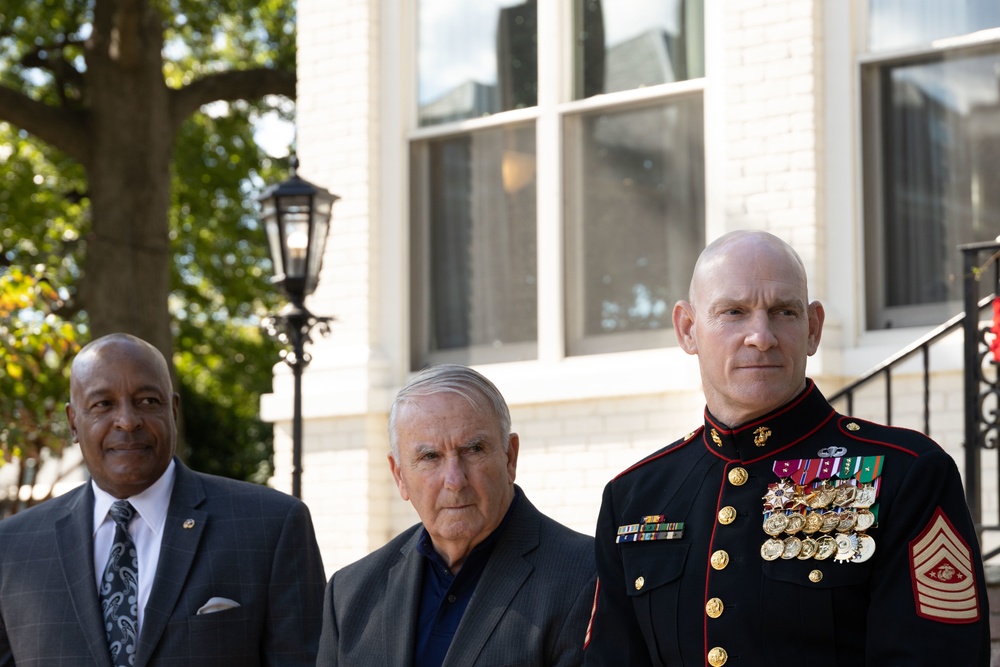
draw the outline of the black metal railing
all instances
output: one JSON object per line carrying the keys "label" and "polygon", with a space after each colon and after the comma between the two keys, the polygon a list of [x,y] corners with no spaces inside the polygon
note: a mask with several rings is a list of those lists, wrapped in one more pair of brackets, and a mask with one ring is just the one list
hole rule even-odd
{"label": "black metal railing", "polygon": [[[982,474],[984,453],[991,452],[996,457],[1000,451],[1000,383],[998,379],[998,365],[990,348],[990,341],[994,335],[990,326],[982,326],[982,311],[992,305],[1000,282],[1000,242],[986,242],[959,246],[963,256],[963,311],[828,397],[832,404],[845,403],[844,414],[853,414],[855,398],[860,391],[881,380],[884,387],[884,422],[893,424],[893,373],[899,371],[901,365],[919,355],[922,362],[922,431],[931,437],[931,384],[930,355],[931,347],[959,329],[963,329],[964,481],[967,501],[981,539],[984,532],[1000,530],[997,520],[986,524],[983,519],[983,495]],[[994,294],[980,299],[984,282]],[[999,547],[983,555],[986,560],[1000,554]],[[995,489],[1000,500],[1000,471]]]}
{"label": "black metal railing", "polygon": [[[1000,283],[1000,242],[988,242],[962,245],[964,302],[966,312],[976,311],[977,316],[964,318],[964,429],[966,498],[980,534],[980,542],[985,532],[1000,530],[997,519],[990,523],[983,520],[983,491],[982,480],[983,458],[988,453],[996,459],[998,452],[998,435],[1000,428],[998,365],[990,346],[990,340],[995,335],[990,326],[982,327],[979,314],[983,306],[994,302]],[[995,295],[982,300],[978,299],[984,282]],[[999,547],[983,554],[987,561],[1000,552]],[[1000,477],[996,480],[998,497],[1000,497]]]}

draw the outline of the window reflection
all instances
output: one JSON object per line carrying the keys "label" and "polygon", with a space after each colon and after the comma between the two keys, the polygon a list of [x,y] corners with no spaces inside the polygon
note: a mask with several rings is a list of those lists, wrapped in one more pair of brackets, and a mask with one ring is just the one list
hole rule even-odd
{"label": "window reflection", "polygon": [[991,54],[880,68],[879,74],[882,144],[881,202],[881,251],[869,257],[869,270],[882,276],[885,312],[869,314],[877,328],[910,324],[907,307],[958,300],[961,296],[959,244],[992,240],[1000,233],[1000,104],[1000,54]]}
{"label": "window reflection", "polygon": [[694,261],[704,242],[704,189],[702,101],[700,95],[675,99],[668,104],[619,112],[602,112],[580,116],[572,127],[580,135],[575,139],[581,146],[581,158],[572,170],[567,190],[577,197],[575,257],[571,258],[578,274],[568,282],[576,292],[578,335],[585,337],[626,332],[670,330],[672,304],[685,297]]}
{"label": "window reflection", "polygon": [[417,146],[417,166],[428,176],[424,192],[426,211],[417,215],[418,235],[427,239],[428,253],[418,282],[428,281],[429,302],[424,313],[415,313],[417,321],[425,322],[430,353],[476,347],[498,350],[512,343],[535,342],[537,336],[535,138],[534,124],[514,127],[485,130],[451,138],[431,141]]}
{"label": "window reflection", "polygon": [[517,2],[509,0],[419,0],[418,90],[419,125],[429,125],[477,117],[503,111],[537,105],[537,0]]}
{"label": "window reflection", "polygon": [[598,0],[577,0],[577,77],[575,95],[578,99],[600,94],[680,81],[704,76],[703,21],[702,0],[630,0],[626,2],[602,2]]}
{"label": "window reflection", "polygon": [[1000,2],[996,0],[869,0],[869,49],[873,51],[923,47],[927,46],[934,40],[966,34],[1000,26]]}

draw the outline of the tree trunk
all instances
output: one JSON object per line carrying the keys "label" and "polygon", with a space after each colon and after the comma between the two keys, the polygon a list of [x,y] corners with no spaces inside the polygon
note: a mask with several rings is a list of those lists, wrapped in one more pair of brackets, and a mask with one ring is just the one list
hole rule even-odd
{"label": "tree trunk", "polygon": [[170,117],[169,94],[162,75],[162,18],[147,0],[109,0],[95,3],[94,31],[86,52],[88,75],[90,152],[85,164],[89,181],[92,218],[84,262],[81,299],[87,309],[92,334],[94,338],[111,332],[127,332],[143,338],[161,350],[169,362],[172,358],[172,338],[166,305],[170,289],[170,262],[168,214],[171,188],[170,167],[175,131],[174,120]]}

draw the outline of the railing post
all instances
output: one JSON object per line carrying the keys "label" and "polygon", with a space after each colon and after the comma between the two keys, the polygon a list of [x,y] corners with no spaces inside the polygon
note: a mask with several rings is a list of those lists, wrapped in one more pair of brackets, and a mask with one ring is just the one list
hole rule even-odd
{"label": "railing post", "polygon": [[981,506],[981,474],[979,462],[980,453],[979,384],[979,312],[977,294],[978,281],[974,271],[977,267],[979,251],[976,247],[961,247],[963,255],[964,329],[964,387],[965,475],[965,492],[972,518],[977,528],[982,525]]}

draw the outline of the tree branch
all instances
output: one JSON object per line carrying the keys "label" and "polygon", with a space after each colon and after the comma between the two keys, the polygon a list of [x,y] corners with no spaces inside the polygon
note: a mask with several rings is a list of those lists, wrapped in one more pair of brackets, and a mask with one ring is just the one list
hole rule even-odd
{"label": "tree branch", "polygon": [[189,115],[205,104],[217,101],[250,100],[259,99],[267,95],[276,94],[294,98],[296,91],[296,76],[294,71],[280,70],[265,68],[230,71],[207,75],[180,89],[171,91],[171,115],[175,126],[179,126]]}
{"label": "tree branch", "polygon": [[51,106],[34,100],[23,94],[4,86],[0,85],[0,120],[6,121],[28,132],[65,153],[82,164],[86,164],[89,156],[90,148],[85,122],[86,112]]}

